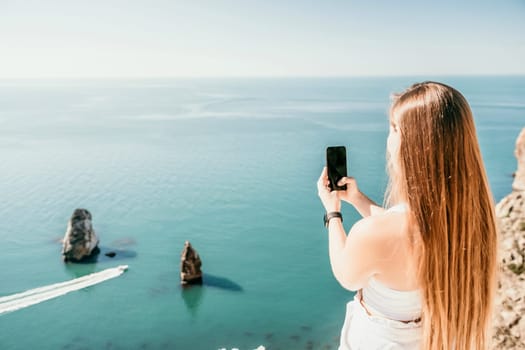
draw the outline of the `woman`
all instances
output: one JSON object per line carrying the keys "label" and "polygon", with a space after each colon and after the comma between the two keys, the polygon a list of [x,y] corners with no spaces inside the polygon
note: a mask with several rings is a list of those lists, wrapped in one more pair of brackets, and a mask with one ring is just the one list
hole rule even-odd
{"label": "woman", "polygon": [[[360,192],[354,178],[344,178],[338,183],[347,185],[346,191],[329,191],[326,167],[318,180],[318,193],[328,215],[329,247],[330,261],[333,273],[342,286],[357,293],[353,301],[347,304],[347,312],[341,336],[341,349],[485,349],[488,344],[487,334],[495,285],[497,239],[493,203],[478,144],[471,110],[465,98],[456,90],[444,84],[433,82],[424,82],[412,86],[403,93],[394,97],[390,112],[390,130],[387,142],[388,166],[390,182],[386,198],[389,209],[383,210]],[[340,216],[329,213],[340,212],[341,200],[351,203],[364,218],[354,224],[347,237]]]}

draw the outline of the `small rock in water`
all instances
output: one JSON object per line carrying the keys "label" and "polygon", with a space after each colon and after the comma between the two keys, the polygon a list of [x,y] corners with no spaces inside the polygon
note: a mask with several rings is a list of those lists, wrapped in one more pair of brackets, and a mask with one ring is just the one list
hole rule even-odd
{"label": "small rock in water", "polygon": [[112,251],[110,252],[105,253],[105,256],[107,256],[111,258],[112,258],[116,256],[116,253]]}
{"label": "small rock in water", "polygon": [[186,241],[184,248],[181,255],[181,267],[180,276],[182,284],[202,284],[202,275],[201,266],[202,264],[199,256],[197,252],[191,245],[189,241]]}
{"label": "small rock in water", "polygon": [[78,262],[92,257],[100,252],[98,246],[99,240],[92,226],[92,217],[90,212],[85,209],[76,209],[70,218],[63,242],[62,256],[64,261]]}

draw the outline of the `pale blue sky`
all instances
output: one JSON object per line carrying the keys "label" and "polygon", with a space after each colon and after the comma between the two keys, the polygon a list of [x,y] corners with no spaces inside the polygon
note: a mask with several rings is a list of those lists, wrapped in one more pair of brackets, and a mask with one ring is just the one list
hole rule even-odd
{"label": "pale blue sky", "polygon": [[525,74],[525,0],[431,1],[347,1],[225,0],[75,1],[71,0],[21,1],[0,0],[0,78],[69,78],[140,77],[295,76],[353,76],[485,74]]}

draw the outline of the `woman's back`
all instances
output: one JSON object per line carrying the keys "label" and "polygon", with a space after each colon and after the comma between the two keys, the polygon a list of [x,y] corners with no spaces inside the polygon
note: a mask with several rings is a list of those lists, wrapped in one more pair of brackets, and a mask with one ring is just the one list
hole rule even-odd
{"label": "woman's back", "polygon": [[391,254],[378,262],[377,273],[370,277],[367,284],[361,289],[361,301],[369,313],[395,320],[406,321],[421,319],[421,294],[417,283],[416,258],[412,241],[410,237],[410,231],[406,223],[406,215],[407,207],[404,203],[392,207],[375,217],[370,217],[369,220],[377,220],[388,229],[385,233],[386,244],[391,248]]}
{"label": "woman's back", "polygon": [[365,265],[371,263],[370,269],[375,273],[370,274],[365,283],[355,296],[354,300],[347,304],[345,320],[341,334],[340,349],[419,349],[421,345],[422,332],[421,325],[421,313],[422,307],[421,294],[418,288],[412,243],[407,224],[406,205],[398,205],[378,214],[361,219],[366,223],[358,226],[363,228],[358,234],[370,239],[371,245],[367,242],[360,241],[366,245],[367,249],[379,250],[383,253],[381,258],[365,255],[364,259],[370,259],[370,262],[362,261]]}
{"label": "woman's back", "polygon": [[373,244],[378,247],[376,249],[382,251],[382,256],[378,259],[372,260],[374,274],[370,276],[381,283],[388,288],[399,291],[411,291],[419,289],[417,274],[417,258],[418,254],[417,247],[414,243],[414,230],[408,226],[407,211],[407,205],[403,203],[394,206],[378,214],[361,219],[370,223],[367,227],[369,232],[365,232],[364,235],[374,235]]}

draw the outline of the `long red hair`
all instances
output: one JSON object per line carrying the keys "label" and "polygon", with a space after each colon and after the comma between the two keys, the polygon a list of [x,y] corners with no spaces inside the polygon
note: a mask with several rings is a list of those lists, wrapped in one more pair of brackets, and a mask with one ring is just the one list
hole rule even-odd
{"label": "long red hair", "polygon": [[391,195],[398,200],[406,201],[410,207],[409,216],[412,237],[417,247],[418,277],[423,299],[422,321],[423,325],[423,349],[486,349],[488,342],[488,326],[491,316],[492,303],[495,287],[497,240],[494,206],[477,139],[472,113],[466,99],[454,88],[435,82],[424,82],[412,86],[401,94],[394,96],[389,116],[396,118],[400,134],[399,152],[392,162],[396,162],[395,173],[391,174]]}

